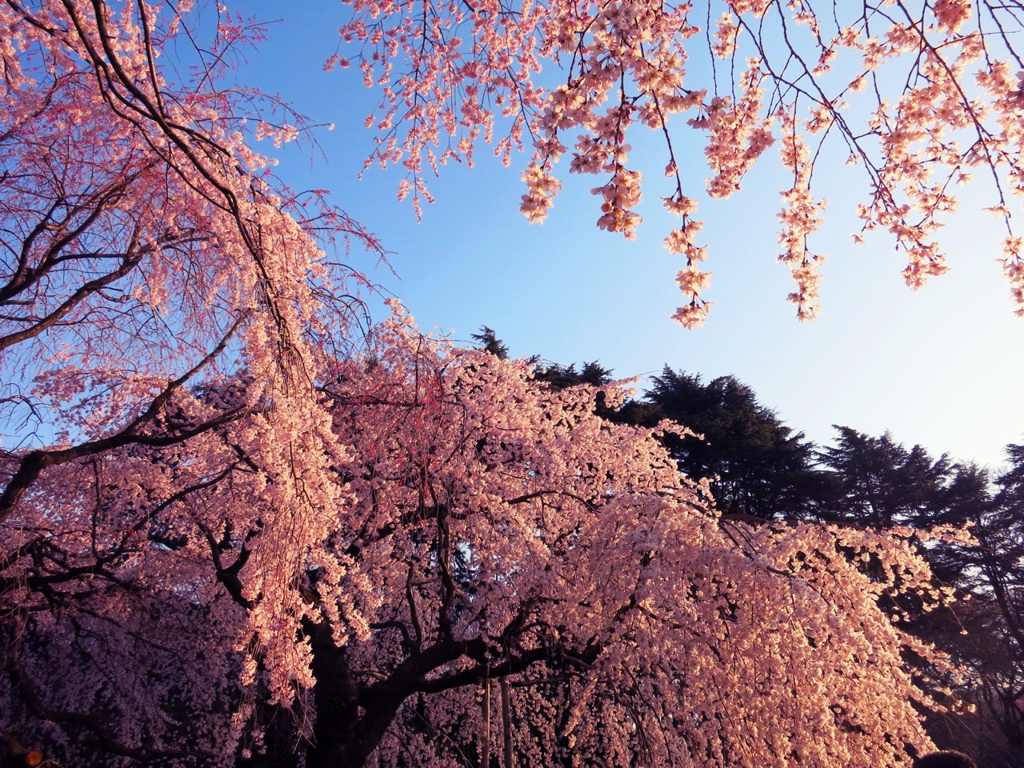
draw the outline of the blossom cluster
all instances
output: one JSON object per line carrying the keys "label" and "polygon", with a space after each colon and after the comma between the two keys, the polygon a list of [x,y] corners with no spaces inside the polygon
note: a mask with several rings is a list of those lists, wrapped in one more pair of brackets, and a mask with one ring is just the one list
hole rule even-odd
{"label": "blossom cluster", "polygon": [[[849,8],[835,3],[709,0],[706,5],[657,3],[652,0],[616,0],[606,3],[554,0],[541,4],[496,0],[470,8],[431,2],[423,15],[410,4],[356,0],[355,19],[343,31],[345,38],[370,47],[361,59],[368,83],[383,86],[380,160],[405,162],[412,176],[402,189],[422,191],[421,155],[443,146],[446,136],[459,138],[448,152],[467,156],[473,143],[493,133],[495,111],[508,118],[508,133],[495,147],[504,158],[526,129],[535,137],[521,210],[531,222],[543,221],[555,201],[555,167],[566,146],[573,148],[570,172],[607,175],[592,191],[600,198],[598,227],[632,237],[642,217],[628,141],[642,126],[662,136],[676,187],[667,196],[681,195],[696,171],[675,153],[680,141],[672,114],[690,113],[682,123],[702,133],[710,197],[728,197],[738,190],[747,171],[777,140],[808,147],[810,154],[783,193],[787,208],[779,236],[797,288],[789,297],[802,320],[814,315],[820,257],[794,256],[820,225],[821,197],[812,190],[813,166],[830,138],[839,141],[870,184],[866,199],[856,210],[865,230],[887,231],[907,260],[903,278],[914,289],[947,270],[938,236],[958,201],[953,188],[970,181],[974,168],[986,167],[996,182],[997,207],[1006,205],[1004,189],[1016,195],[1024,188],[1021,80],[1014,78],[1008,61],[1020,60],[1013,45],[1020,23],[1011,7],[985,1],[939,0],[890,14],[888,4]],[[544,58],[562,66],[562,82],[552,84],[536,76]],[[699,316],[693,308],[675,316],[689,326]],[[687,297],[698,281],[689,276],[679,282]],[[486,92],[500,109],[485,110],[479,97]],[[794,151],[783,148],[783,165],[791,172],[797,167],[784,159]],[[408,65],[408,75],[393,74],[398,61]],[[688,73],[689,59],[705,60]]]}
{"label": "blossom cluster", "polygon": [[800,320],[813,320],[817,309],[818,288],[821,278],[818,268],[824,260],[823,255],[810,253],[808,239],[822,224],[825,201],[816,201],[810,189],[811,173],[810,150],[797,130],[796,122],[791,114],[783,113],[781,121],[783,135],[780,144],[780,153],[783,165],[793,174],[793,186],[781,193],[786,206],[778,215],[782,228],[778,238],[783,250],[778,259],[789,267],[798,289],[788,296],[788,300],[797,305],[797,313]]}

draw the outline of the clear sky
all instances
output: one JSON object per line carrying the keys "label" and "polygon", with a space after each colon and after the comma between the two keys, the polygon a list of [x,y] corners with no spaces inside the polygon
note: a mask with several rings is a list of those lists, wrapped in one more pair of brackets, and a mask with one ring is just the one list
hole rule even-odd
{"label": "clear sky", "polygon": [[[424,331],[437,328],[465,341],[484,324],[493,328],[515,356],[535,355],[560,363],[597,360],[621,377],[659,373],[664,365],[710,378],[733,373],[788,424],[819,443],[830,441],[835,423],[877,436],[888,429],[897,441],[997,467],[1006,442],[1024,442],[1024,319],[1014,317],[999,266],[999,221],[977,210],[994,203],[983,186],[968,187],[942,241],[950,256],[951,271],[916,293],[906,288],[899,274],[905,263],[882,234],[856,247],[849,235],[858,228],[852,212],[864,181],[838,157],[823,163],[816,175],[817,191],[829,200],[828,221],[816,240],[817,250],[827,254],[819,319],[800,324],[785,296],[793,288],[786,268],[775,262],[781,174],[771,149],[734,198],[716,202],[700,197],[713,282],[707,296],[716,303],[705,326],[689,332],[668,319],[681,300],[673,278],[683,264],[660,245],[673,223],[661,210],[663,150],[655,134],[631,136],[646,183],[639,239],[631,242],[596,228],[599,201],[587,191],[603,181],[561,173],[565,186],[546,224],[530,225],[518,212],[524,156],[505,169],[481,148],[476,169],[450,164],[430,186],[436,200],[418,224],[411,205],[396,201],[401,169],[369,169],[361,181],[356,178],[373,145],[372,132],[362,125],[375,100],[355,69],[323,72],[323,61],[338,48],[337,30],[346,10],[340,3],[281,3],[247,0],[236,6],[264,20],[281,19],[269,27],[269,39],[239,67],[239,80],[279,95],[315,121],[336,125],[317,134],[321,150],[260,148],[281,161],[278,173],[292,188],[329,188],[335,202],[382,238],[397,276],[357,251],[349,260],[405,303]],[[691,196],[697,196],[708,173],[698,142],[680,138],[677,147]]]}

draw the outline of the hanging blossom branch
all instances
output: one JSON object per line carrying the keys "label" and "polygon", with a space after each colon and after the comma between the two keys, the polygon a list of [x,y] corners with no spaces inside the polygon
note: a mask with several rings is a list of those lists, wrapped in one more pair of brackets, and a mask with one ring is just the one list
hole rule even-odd
{"label": "hanging blossom branch", "polygon": [[[1023,78],[1012,73],[1024,67],[1014,41],[1022,23],[1014,4],[960,0],[871,2],[854,5],[810,0],[727,0],[670,4],[648,0],[515,2],[492,0],[473,4],[352,0],[353,18],[342,30],[343,40],[362,45],[355,57],[368,86],[383,88],[379,111],[366,122],[384,134],[371,162],[404,165],[411,177],[401,191],[424,189],[423,171],[436,169],[436,160],[469,159],[478,140],[495,140],[495,151],[507,162],[510,147],[521,146],[527,130],[534,139],[521,211],[532,222],[544,221],[562,185],[555,173],[562,155],[571,152],[570,172],[604,175],[607,181],[591,190],[600,200],[599,227],[632,238],[640,221],[642,174],[629,166],[632,151],[626,137],[645,126],[664,136],[668,175],[677,181],[664,204],[681,219],[664,244],[687,261],[677,280],[687,302],[674,315],[686,327],[701,325],[711,306],[703,297],[712,275],[697,266],[704,261],[693,193],[684,194],[684,182],[702,174],[692,161],[678,157],[672,141],[684,125],[703,135],[708,196],[725,199],[738,190],[747,171],[774,142],[782,142],[780,157],[795,183],[781,191],[780,260],[789,267],[798,287],[788,296],[801,320],[814,317],[821,255],[813,255],[812,235],[820,225],[825,202],[813,192],[813,163],[829,136],[837,137],[868,177],[868,197],[856,210],[865,230],[887,230],[907,260],[903,279],[914,289],[948,269],[937,237],[958,201],[953,190],[982,168],[995,180],[995,202],[988,208],[1006,224],[1003,266],[1017,314],[1024,314],[1023,240],[1012,230],[1006,193],[1024,192]],[[544,60],[561,65],[566,75],[561,85],[537,77]],[[484,98],[495,108],[481,109]]]}

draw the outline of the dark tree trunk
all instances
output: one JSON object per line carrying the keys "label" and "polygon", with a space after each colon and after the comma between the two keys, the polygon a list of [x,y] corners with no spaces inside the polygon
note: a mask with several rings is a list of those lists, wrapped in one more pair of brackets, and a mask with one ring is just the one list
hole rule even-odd
{"label": "dark tree trunk", "polygon": [[345,651],[335,646],[329,627],[321,624],[316,626],[307,625],[313,652],[312,670],[317,680],[314,691],[317,715],[313,733],[314,741],[307,754],[307,768],[362,768],[393,720],[405,696],[400,694],[383,691],[372,700],[362,702],[363,710],[360,714],[359,690],[348,666]]}
{"label": "dark tree trunk", "polygon": [[[308,622],[303,623],[313,650],[312,670],[316,680],[314,694],[317,713],[312,743],[307,753],[307,768],[363,768],[368,757],[377,747],[405,700],[416,693],[432,694],[476,684],[486,673],[496,678],[519,673],[551,656],[551,649],[544,647],[527,649],[495,666],[488,658],[486,643],[480,637],[464,640],[447,639],[415,651],[393,670],[386,679],[376,681],[371,685],[360,685],[347,663],[346,650],[335,645],[328,625]],[[470,658],[476,665],[428,678],[428,674],[460,658]],[[598,645],[590,645],[570,658],[589,666],[601,651]]]}

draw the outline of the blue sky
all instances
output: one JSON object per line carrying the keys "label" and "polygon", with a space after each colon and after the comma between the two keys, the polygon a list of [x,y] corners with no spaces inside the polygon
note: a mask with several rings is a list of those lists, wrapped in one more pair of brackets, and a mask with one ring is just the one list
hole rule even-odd
{"label": "blue sky", "polygon": [[[354,69],[323,72],[323,61],[338,48],[337,30],[344,18],[344,5],[247,0],[237,7],[272,23],[267,41],[239,67],[239,80],[279,95],[314,121],[336,126],[316,133],[321,149],[259,147],[282,161],[277,173],[293,188],[327,188],[335,202],[382,238],[397,276],[356,251],[349,261],[403,301],[424,330],[439,329],[465,341],[484,324],[493,327],[515,356],[537,355],[561,363],[597,360],[621,377],[659,373],[665,364],[709,378],[733,373],[788,424],[819,443],[831,440],[833,423],[876,435],[889,429],[896,440],[997,467],[1006,442],[1024,442],[1024,398],[1019,387],[1024,371],[1024,319],[1014,317],[999,266],[999,221],[978,209],[994,203],[984,186],[968,187],[943,239],[952,271],[916,292],[906,289],[899,274],[905,263],[881,234],[856,247],[849,236],[858,226],[851,212],[864,181],[838,157],[819,166],[817,191],[829,200],[827,223],[816,239],[817,250],[827,254],[819,319],[800,324],[785,297],[792,287],[786,268],[775,262],[781,173],[771,150],[732,200],[700,202],[714,283],[707,296],[716,303],[705,327],[689,332],[668,319],[681,299],[673,279],[682,263],[660,245],[673,222],[661,210],[663,154],[656,134],[630,137],[647,182],[638,239],[632,242],[595,228],[599,202],[588,190],[604,181],[563,175],[564,187],[546,224],[530,225],[518,212],[524,155],[505,169],[482,148],[475,169],[450,164],[430,186],[436,200],[418,224],[411,206],[395,199],[401,171],[372,169],[356,179],[374,142],[363,121],[376,100]],[[700,146],[681,124],[676,144],[690,192],[695,197],[708,173]]]}

